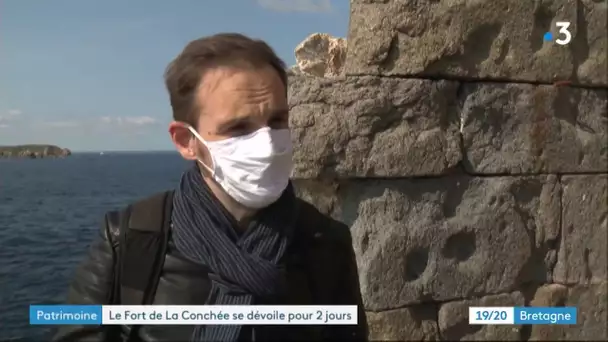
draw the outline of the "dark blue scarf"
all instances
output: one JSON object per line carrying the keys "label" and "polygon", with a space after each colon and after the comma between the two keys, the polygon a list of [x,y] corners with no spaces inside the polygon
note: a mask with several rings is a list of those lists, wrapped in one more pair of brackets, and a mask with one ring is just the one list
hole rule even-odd
{"label": "dark blue scarf", "polygon": [[[237,223],[234,218],[216,198],[201,176],[198,166],[195,166],[183,174],[179,187],[175,193],[172,218],[173,226],[172,232],[176,248],[188,259],[210,269],[211,290],[206,304],[223,305],[250,305],[262,298],[272,298],[282,294],[285,289],[285,271],[282,265],[286,250],[294,235],[296,202],[294,193],[291,183],[277,201],[257,214],[250,226],[242,235],[237,234]],[[237,341],[241,330],[241,325],[209,325],[195,328],[192,341]]]}

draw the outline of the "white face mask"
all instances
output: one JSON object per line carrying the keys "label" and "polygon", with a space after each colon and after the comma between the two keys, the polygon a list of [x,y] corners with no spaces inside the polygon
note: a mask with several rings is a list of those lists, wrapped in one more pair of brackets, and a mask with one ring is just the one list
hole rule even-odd
{"label": "white face mask", "polygon": [[193,127],[187,126],[191,133],[203,144],[208,148],[213,165],[211,167],[198,160],[212,175],[213,179],[235,200],[245,206],[254,209],[264,208],[276,201],[287,187],[293,166],[292,155],[293,148],[289,129],[272,129],[266,126],[250,134],[217,141],[205,141]]}

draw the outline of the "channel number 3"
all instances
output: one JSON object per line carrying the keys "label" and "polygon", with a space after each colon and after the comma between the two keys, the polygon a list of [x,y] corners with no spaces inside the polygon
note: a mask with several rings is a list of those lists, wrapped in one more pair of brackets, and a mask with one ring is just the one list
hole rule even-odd
{"label": "channel number 3", "polygon": [[564,45],[568,44],[571,40],[572,36],[570,31],[568,29],[571,23],[569,22],[556,22],[556,26],[559,28],[559,32],[562,36],[563,34],[563,40],[561,36],[557,39],[556,38],[555,42],[560,45]]}

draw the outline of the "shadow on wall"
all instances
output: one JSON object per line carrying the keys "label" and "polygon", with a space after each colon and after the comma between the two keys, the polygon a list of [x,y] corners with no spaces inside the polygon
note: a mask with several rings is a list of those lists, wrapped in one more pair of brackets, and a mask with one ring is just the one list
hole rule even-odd
{"label": "shadow on wall", "polygon": [[[359,265],[361,286],[370,324],[371,340],[607,340],[608,281],[607,277],[608,181],[608,71],[605,58],[608,48],[606,1],[581,0],[519,1],[418,1],[415,6],[405,0],[379,1],[352,0],[348,42],[323,34],[312,35],[296,48],[297,66],[290,71],[291,124],[297,146],[294,175],[300,194],[325,212],[350,225]],[[578,324],[571,326],[469,326],[468,306],[526,306],[577,306]],[[544,31],[560,35],[556,21],[570,21],[571,43],[566,46],[542,40]]]}

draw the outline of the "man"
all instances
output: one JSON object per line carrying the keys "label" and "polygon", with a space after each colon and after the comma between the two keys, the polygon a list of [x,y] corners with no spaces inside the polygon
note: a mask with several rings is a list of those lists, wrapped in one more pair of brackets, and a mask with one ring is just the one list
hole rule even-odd
{"label": "man", "polygon": [[176,191],[141,201],[120,212],[108,213],[99,238],[93,245],[88,257],[79,268],[70,287],[68,304],[243,305],[359,305],[358,326],[251,326],[247,325],[169,326],[105,326],[92,329],[81,326],[61,326],[56,341],[167,341],[366,340],[367,332],[353,251],[348,227],[321,214],[309,204],[297,199],[289,179],[292,167],[292,148],[288,125],[287,78],[284,64],[267,44],[238,34],[220,34],[192,41],[166,70],[165,79],[175,120],[169,125],[169,133],[179,153],[194,164],[183,176]]}

